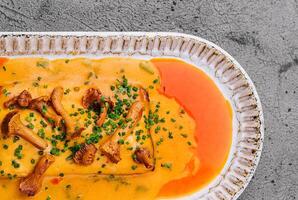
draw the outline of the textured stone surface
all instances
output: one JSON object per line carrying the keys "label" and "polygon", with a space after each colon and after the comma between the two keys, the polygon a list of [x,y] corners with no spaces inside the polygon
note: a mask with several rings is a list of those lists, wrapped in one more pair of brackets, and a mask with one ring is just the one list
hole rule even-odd
{"label": "textured stone surface", "polygon": [[202,1],[186,0],[163,1],[159,0],[128,0],[122,1],[102,0],[88,1],[44,0],[0,0],[0,31],[170,31],[187,33],[197,35],[214,42],[234,56],[242,65],[255,83],[263,105],[266,126],[264,151],[258,168],[252,181],[241,196],[240,200],[268,199],[289,200],[298,198],[298,51],[298,0],[240,0],[236,1],[230,0],[206,0]]}

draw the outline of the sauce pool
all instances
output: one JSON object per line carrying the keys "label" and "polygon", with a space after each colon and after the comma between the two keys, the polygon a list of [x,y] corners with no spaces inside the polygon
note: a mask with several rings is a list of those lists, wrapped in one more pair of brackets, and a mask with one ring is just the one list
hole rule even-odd
{"label": "sauce pool", "polygon": [[160,93],[172,98],[175,98],[193,118],[196,122],[195,137],[197,144],[193,154],[199,158],[199,167],[195,169],[195,159],[191,160],[186,167],[186,171],[188,171],[188,176],[183,178],[171,181],[164,185],[158,195],[166,197],[184,195],[195,191],[203,187],[212,181],[220,172],[224,166],[230,150],[232,139],[232,114],[230,104],[224,97],[213,81],[202,71],[184,62],[173,59],[152,59],[151,62],[157,67],[160,72],[161,78],[161,84]]}

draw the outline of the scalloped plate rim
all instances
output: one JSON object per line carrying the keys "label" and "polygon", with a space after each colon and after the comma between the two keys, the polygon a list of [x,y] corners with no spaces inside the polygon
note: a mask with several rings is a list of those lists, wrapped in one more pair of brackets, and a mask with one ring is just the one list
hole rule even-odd
{"label": "scalloped plate rim", "polygon": [[[258,108],[259,114],[260,126],[259,131],[260,129],[260,143],[257,154],[258,155],[254,161],[254,165],[251,170],[251,172],[248,176],[241,188],[236,192],[232,198],[234,200],[238,198],[243,192],[250,182],[253,176],[260,161],[264,143],[264,119],[263,110],[260,99],[255,86],[253,82],[241,65],[237,62],[235,58],[219,46],[209,41],[198,36],[193,36],[195,35],[173,32],[86,32],[81,32],[0,32],[0,36],[5,35],[19,36],[26,35],[36,35],[45,36],[43,35],[56,36],[58,35],[63,36],[99,36],[103,37],[110,36],[140,36],[138,37],[145,36],[149,37],[164,36],[169,36],[190,38],[207,44],[209,46],[214,48],[220,52],[232,62],[239,69],[246,79],[249,85],[253,92],[253,94],[256,99],[256,103]],[[182,59],[184,58],[179,58]]]}

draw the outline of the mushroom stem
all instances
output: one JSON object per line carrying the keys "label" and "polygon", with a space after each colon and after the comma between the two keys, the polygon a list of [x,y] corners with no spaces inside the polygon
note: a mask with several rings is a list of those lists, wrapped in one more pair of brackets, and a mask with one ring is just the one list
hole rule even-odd
{"label": "mushroom stem", "polygon": [[[142,116],[143,112],[147,112],[149,108],[149,100],[150,102],[149,96],[147,92],[144,88],[140,87],[139,88],[139,93],[140,99],[132,104],[126,117],[127,121],[126,127],[125,128],[119,127],[113,134],[111,138],[110,138],[105,142],[103,144],[100,148],[101,152],[109,158],[113,163],[117,163],[121,160],[120,153],[120,146],[118,142],[121,138],[120,133],[125,133],[125,137],[126,137],[132,132],[134,128],[140,120]],[[151,160],[151,156],[149,151],[145,150],[141,151],[136,152],[139,159],[138,161],[146,166],[146,168],[151,169],[155,168]],[[123,136],[122,139],[124,139]]]}
{"label": "mushroom stem", "polygon": [[51,154],[47,154],[42,157],[41,158],[35,167],[33,172],[26,177],[22,179],[19,186],[19,190],[23,193],[28,195],[29,196],[33,196],[41,189],[42,185],[43,178],[46,171],[55,160],[54,156],[50,155]]}
{"label": "mushroom stem", "polygon": [[71,139],[71,138],[79,136],[80,134],[84,129],[85,128],[81,128],[77,127],[76,126],[74,122],[69,115],[65,110],[62,104],[62,100],[64,92],[63,88],[61,87],[55,87],[53,91],[51,97],[52,104],[56,112],[61,115],[64,120],[67,134],[66,135],[66,139]]}
{"label": "mushroom stem", "polygon": [[138,122],[141,118],[144,108],[144,103],[140,101],[135,101],[132,105],[130,109],[126,118],[127,119],[129,119],[125,128],[120,127],[113,133],[112,137],[107,140],[100,148],[101,152],[107,156],[113,163],[117,163],[121,160],[120,155],[120,146],[118,142],[121,138],[120,133],[126,133],[126,136],[131,133]]}
{"label": "mushroom stem", "polygon": [[100,127],[102,126],[107,116],[108,111],[108,107],[103,103],[102,104],[102,109],[103,109],[99,116],[99,117],[96,122],[96,125]]}
{"label": "mushroom stem", "polygon": [[48,145],[47,142],[35,134],[34,134],[32,130],[25,126],[22,122],[20,118],[20,115],[17,110],[12,112],[8,113],[3,120],[1,127],[2,133],[5,134],[6,137],[8,137],[12,135],[17,135],[29,142],[38,148],[42,150],[46,149]]}
{"label": "mushroom stem", "polygon": [[49,101],[49,97],[45,96],[41,96],[41,97],[35,99],[31,101],[30,106],[30,108],[35,110],[39,112],[43,117],[47,119],[47,121],[51,123],[54,127],[58,127],[61,125],[62,117],[58,115],[52,110],[50,108],[47,103]]}

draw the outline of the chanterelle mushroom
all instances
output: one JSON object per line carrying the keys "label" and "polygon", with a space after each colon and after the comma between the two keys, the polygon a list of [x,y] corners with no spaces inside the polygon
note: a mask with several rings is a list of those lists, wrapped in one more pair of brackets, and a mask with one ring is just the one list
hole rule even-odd
{"label": "chanterelle mushroom", "polygon": [[140,148],[136,149],[136,150],[134,154],[136,155],[135,160],[136,162],[144,164],[147,169],[153,169],[154,165],[152,164],[151,155],[149,151],[147,149],[143,148]]}
{"label": "chanterelle mushroom", "polygon": [[126,133],[126,135],[129,135],[133,130],[136,125],[141,118],[144,108],[144,103],[140,101],[135,101],[132,105],[125,119],[129,119],[125,128],[120,127],[113,133],[112,137],[107,140],[100,148],[101,152],[107,156],[112,162],[117,163],[121,160],[120,155],[120,147],[118,142],[121,138],[120,133]]}
{"label": "chanterelle mushroom", "polygon": [[108,112],[108,108],[107,106],[103,104],[101,113],[100,114],[96,122],[96,125],[100,127],[102,126],[107,116]]}
{"label": "chanterelle mushroom", "polygon": [[74,122],[69,115],[65,110],[61,102],[63,97],[64,91],[62,87],[55,87],[53,91],[51,97],[52,104],[56,112],[61,115],[64,120],[64,121],[66,128],[66,139],[68,139],[68,140],[74,137],[79,136],[84,129],[85,128],[81,128],[77,127],[76,126]]}
{"label": "chanterelle mushroom", "polygon": [[39,112],[43,117],[47,119],[47,121],[51,123],[54,127],[58,127],[61,125],[62,117],[58,115],[52,110],[50,108],[48,105],[49,97],[45,96],[42,96],[38,98],[32,100],[30,104],[30,108],[35,110]]}
{"label": "chanterelle mushroom", "polygon": [[42,185],[43,178],[46,171],[55,160],[54,156],[50,155],[51,154],[47,154],[41,157],[41,158],[35,167],[33,172],[26,177],[22,179],[19,186],[19,190],[23,193],[29,196],[33,196],[41,189]]}
{"label": "chanterelle mushroom", "polygon": [[90,108],[91,108],[95,111],[99,111],[100,113],[96,123],[97,126],[102,126],[106,118],[108,111],[109,108],[113,108],[113,102],[108,98],[104,98],[99,90],[94,88],[89,88],[86,92],[82,99],[82,104],[85,109]]}
{"label": "chanterelle mushroom", "polygon": [[149,94],[148,93],[144,88],[140,87],[139,89],[139,93],[141,101],[146,105],[144,106],[148,106],[148,105],[150,101]]}
{"label": "chanterelle mushroom", "polygon": [[82,99],[82,106],[86,109],[91,107],[94,106],[95,103],[99,103],[101,99],[102,95],[100,91],[97,89],[93,88],[89,88],[86,92]]}
{"label": "chanterelle mushroom", "polygon": [[21,122],[20,115],[18,112],[19,111],[13,111],[9,113],[8,113],[3,120],[1,126],[1,130],[4,135],[5,133],[5,137],[8,137],[12,135],[17,135],[26,140],[38,148],[42,150],[46,149],[47,145],[48,146],[47,142],[35,134],[34,134],[32,130],[28,128]]}
{"label": "chanterelle mushroom", "polygon": [[[121,160],[120,153],[120,146],[118,142],[121,138],[120,133],[126,133],[125,135],[126,137],[132,132],[134,128],[141,118],[144,110],[148,110],[149,106],[149,96],[146,90],[141,87],[139,87],[139,92],[140,100],[136,101],[132,104],[128,113],[126,117],[127,121],[128,121],[125,128],[119,127],[113,134],[111,138],[110,138],[105,142],[103,144],[100,148],[101,152],[109,158],[113,163],[117,163]],[[153,168],[153,167],[152,163],[150,167],[149,161],[147,161],[147,159],[145,161],[147,163],[148,167]],[[149,159],[149,153],[144,157]]]}
{"label": "chanterelle mushroom", "polygon": [[76,164],[85,165],[89,165],[93,163],[97,149],[93,144],[82,144],[81,148],[75,153],[73,159]]}
{"label": "chanterelle mushroom", "polygon": [[17,105],[23,108],[27,108],[29,105],[32,99],[32,97],[30,93],[26,90],[22,91],[18,96],[16,96],[5,102],[4,103],[4,107],[7,108],[11,106]]}

